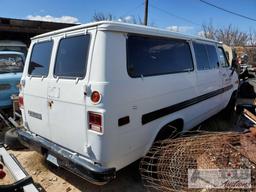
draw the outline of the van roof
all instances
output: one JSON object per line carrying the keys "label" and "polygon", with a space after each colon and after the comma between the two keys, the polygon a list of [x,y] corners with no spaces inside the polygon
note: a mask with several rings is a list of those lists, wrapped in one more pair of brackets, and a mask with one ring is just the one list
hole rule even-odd
{"label": "van roof", "polygon": [[218,43],[220,43],[220,42],[209,39],[196,36],[188,35],[183,34],[178,32],[172,32],[167,30],[154,27],[135,24],[126,23],[113,21],[100,21],[98,22],[94,22],[66,28],[46,33],[31,38],[31,40],[47,37],[63,33],[70,32],[74,30],[84,29],[94,27],[96,27],[100,30],[117,31],[122,32],[135,33],[151,35],[156,36],[166,36],[180,38],[185,39],[200,40]]}
{"label": "van roof", "polygon": [[6,40],[0,40],[0,46],[13,46],[26,47],[26,43],[25,45],[24,43],[20,41]]}

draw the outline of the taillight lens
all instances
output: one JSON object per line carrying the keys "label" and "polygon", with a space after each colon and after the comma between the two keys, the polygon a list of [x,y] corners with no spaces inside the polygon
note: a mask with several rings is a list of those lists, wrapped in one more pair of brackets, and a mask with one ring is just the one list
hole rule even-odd
{"label": "taillight lens", "polygon": [[18,100],[19,102],[19,106],[21,109],[24,105],[24,100],[22,96],[19,96]]}
{"label": "taillight lens", "polygon": [[101,97],[100,93],[97,91],[93,91],[91,95],[91,98],[92,102],[97,103],[100,101]]}
{"label": "taillight lens", "polygon": [[89,125],[89,129],[99,132],[102,132],[102,114],[97,113],[93,112],[88,112],[88,119]]}

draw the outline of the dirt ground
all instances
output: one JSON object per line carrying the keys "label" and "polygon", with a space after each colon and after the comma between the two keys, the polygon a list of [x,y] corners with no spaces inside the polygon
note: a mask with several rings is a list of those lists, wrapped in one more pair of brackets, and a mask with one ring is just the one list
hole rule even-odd
{"label": "dirt ground", "polygon": [[66,170],[47,165],[44,160],[42,156],[38,153],[33,151],[26,150],[24,151],[8,151],[14,154],[25,169],[33,178],[35,182],[41,185],[45,191],[50,192],[79,192],[77,191],[90,192],[143,192],[144,190],[143,186],[141,183],[138,168],[134,165],[129,166],[117,173],[117,179],[103,186],[97,186],[90,183],[67,171]]}

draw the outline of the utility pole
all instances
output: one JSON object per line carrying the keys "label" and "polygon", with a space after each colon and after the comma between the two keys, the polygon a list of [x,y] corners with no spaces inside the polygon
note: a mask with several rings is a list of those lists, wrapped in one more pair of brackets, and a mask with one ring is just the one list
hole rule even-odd
{"label": "utility pole", "polygon": [[148,0],[145,0],[145,4],[144,13],[144,25],[147,25],[148,17]]}

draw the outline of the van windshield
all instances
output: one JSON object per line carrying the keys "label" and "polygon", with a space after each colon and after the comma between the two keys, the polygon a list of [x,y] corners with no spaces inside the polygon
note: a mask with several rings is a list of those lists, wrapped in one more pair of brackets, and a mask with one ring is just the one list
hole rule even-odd
{"label": "van windshield", "polygon": [[23,57],[21,55],[13,54],[0,54],[0,73],[18,72],[22,72],[24,64]]}

